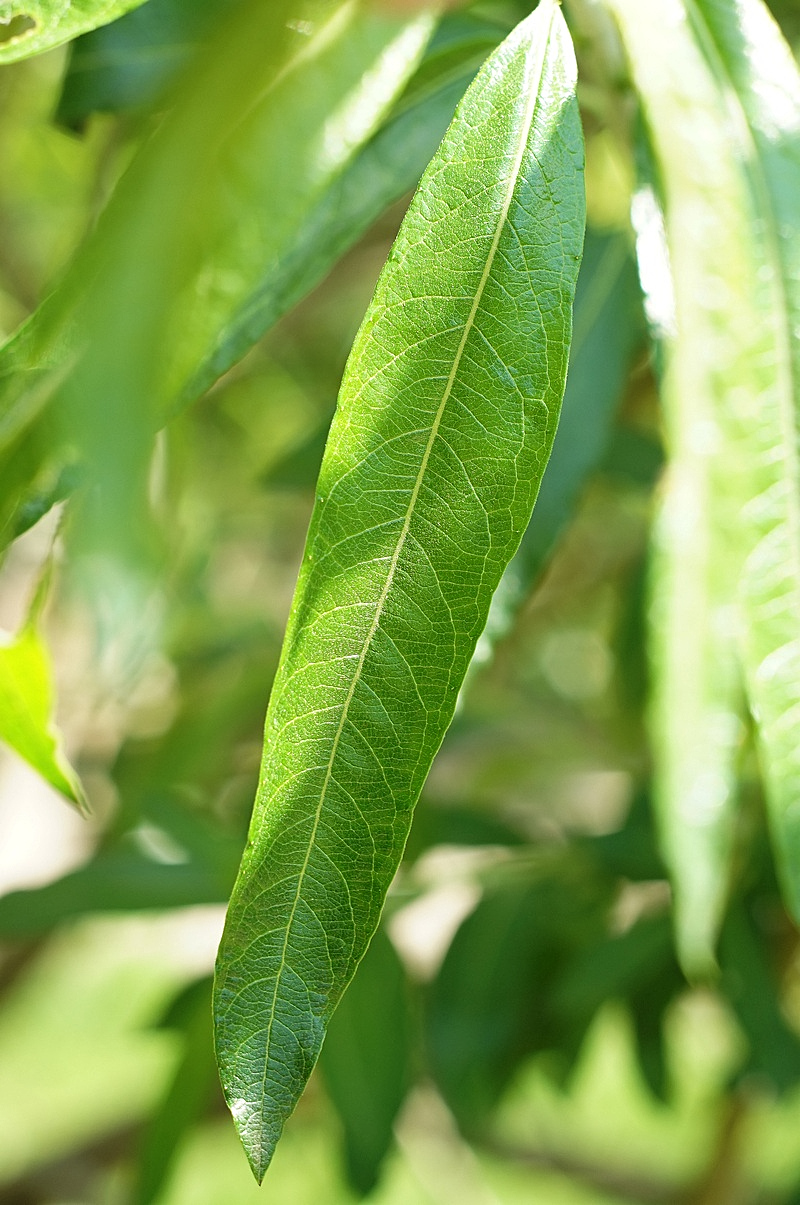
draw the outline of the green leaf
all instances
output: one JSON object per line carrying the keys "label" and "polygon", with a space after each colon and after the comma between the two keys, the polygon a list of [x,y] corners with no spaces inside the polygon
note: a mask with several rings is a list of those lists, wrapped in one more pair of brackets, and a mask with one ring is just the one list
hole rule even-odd
{"label": "green leaf", "polygon": [[613,992],[616,966],[610,969],[602,952],[608,954],[607,914],[618,884],[591,860],[590,851],[573,846],[542,852],[537,866],[509,865],[501,879],[487,886],[484,896],[456,933],[437,977],[427,994],[425,1014],[427,1045],[436,1082],[463,1130],[470,1136],[482,1130],[519,1064],[534,1054],[548,1052],[558,1055],[549,1065],[559,1079],[570,1072],[596,1008]]}
{"label": "green leaf", "polygon": [[84,807],[84,799],[78,778],[61,751],[58,735],[53,723],[54,693],[51,664],[45,643],[32,623],[28,623],[13,641],[0,646],[0,737],[35,769],[49,783],[78,806]]}
{"label": "green leaf", "polygon": [[567,382],[559,427],[532,519],[494,597],[488,622],[475,661],[479,663],[489,658],[493,645],[510,629],[519,608],[539,576],[558,537],[570,517],[582,487],[602,462],[635,348],[642,337],[641,304],[635,268],[626,235],[588,232],[575,299],[574,328]]}
{"label": "green leaf", "polygon": [[571,331],[571,308],[583,238],[582,140],[575,95],[575,61],[560,9],[546,0],[487,61],[463,101],[407,215],[351,354],[321,473],[308,542],[267,720],[261,780],[248,842],[219,954],[215,1002],[218,1056],[224,1087],[256,1177],[260,1180],[318,1054],[327,1022],[369,942],[405,843],[414,804],[445,731],[494,589],[528,521],[556,429]]}
{"label": "green leaf", "polygon": [[60,0],[4,0],[0,5],[0,64],[13,62],[59,45],[87,31],[112,21],[144,1],[142,0],[71,0],[67,4]]}
{"label": "green leaf", "polygon": [[214,19],[234,9],[237,0],[150,0],[118,20],[83,35],[72,45],[55,119],[68,127],[79,128],[93,112],[113,112],[142,109],[161,95],[213,25]]}
{"label": "green leaf", "polygon": [[318,19],[310,36],[284,28],[291,0],[267,4],[246,0],[234,12],[184,82],[170,112],[134,158],[97,226],[56,292],[0,354],[0,451],[23,476],[9,487],[8,509],[18,505],[40,470],[43,457],[57,454],[85,461],[87,492],[82,526],[84,546],[113,551],[147,543],[147,481],[154,434],[212,350],[221,330],[303,226],[314,206],[374,130],[415,67],[432,29],[431,13],[394,17],[353,1],[317,4]]}
{"label": "green leaf", "polygon": [[140,1152],[137,1177],[132,1196],[133,1205],[150,1205],[159,1200],[181,1145],[191,1127],[195,1124],[212,1098],[217,1081],[211,1022],[211,998],[212,980],[210,976],[190,984],[172,1004],[169,1014],[160,1027],[180,1030],[184,1041],[184,1048],[167,1091],[147,1123]]}
{"label": "green leaf", "polygon": [[724,901],[731,844],[732,789],[739,736],[737,673],[741,673],[756,725],[773,829],[789,905],[800,916],[800,826],[795,818],[800,787],[800,489],[796,412],[800,354],[800,254],[796,237],[800,188],[800,77],[790,52],[761,0],[685,0],[679,6],[656,0],[646,9],[631,0],[608,0],[618,18],[649,128],[663,193],[666,236],[674,283],[675,328],[669,337],[664,393],[671,458],[660,543],[667,566],[661,601],[663,650],[657,658],[667,676],[655,717],[662,730],[662,792],[672,834],[667,852],[675,872],[681,941],[687,966],[707,963]]}
{"label": "green leaf", "polygon": [[[444,19],[408,89],[380,128],[320,198],[297,231],[296,236],[267,267],[266,272],[219,333],[216,344],[183,392],[182,403],[191,402],[237,362],[270,327],[319,283],[339,259],[389,206],[414,188],[443,137],[456,106],[489,50],[496,46],[501,34],[489,23],[463,16]],[[318,458],[314,467],[314,480],[319,466]]]}
{"label": "green leaf", "polygon": [[348,1180],[358,1193],[366,1196],[377,1184],[382,1163],[393,1142],[393,1126],[410,1084],[410,1023],[405,972],[391,943],[379,928],[329,1026],[320,1057],[320,1067],[324,1082],[342,1123]]}

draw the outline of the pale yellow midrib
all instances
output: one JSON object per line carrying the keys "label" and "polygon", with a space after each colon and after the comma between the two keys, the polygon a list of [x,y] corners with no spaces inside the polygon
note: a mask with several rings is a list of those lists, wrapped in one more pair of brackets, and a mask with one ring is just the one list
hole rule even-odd
{"label": "pale yellow midrib", "polygon": [[493,239],[471,309],[464,328],[423,455],[394,554],[391,560],[385,584],[377,604],[374,618],[366,637],[342,710],[342,714],[335,734],[303,863],[298,874],[297,888],[285,929],[285,936],[271,1004],[265,1046],[265,1070],[262,1093],[266,1083],[271,1037],[279,988],[285,968],[289,940],[320,821],[341,738],[370,647],[378,628],[383,611],[409,531],[429,460],[460,365],[464,350],[478,311],[510,209],[530,130],[533,123],[555,9],[553,4],[549,27],[542,39],[542,49],[535,74],[536,86],[531,87],[513,168]]}

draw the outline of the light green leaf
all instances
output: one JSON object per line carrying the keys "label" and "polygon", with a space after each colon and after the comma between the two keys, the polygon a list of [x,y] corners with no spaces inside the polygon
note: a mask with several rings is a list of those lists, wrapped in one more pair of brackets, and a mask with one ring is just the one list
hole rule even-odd
{"label": "light green leaf", "polygon": [[457,104],[488,52],[498,44],[502,33],[488,23],[463,17],[445,19],[409,88],[384,123],[322,195],[297,231],[295,240],[287,242],[279,256],[270,262],[264,275],[220,331],[215,344],[182,393],[182,403],[192,402],[243,356],[276,321],[311,291],[386,209],[414,188],[444,135]]}
{"label": "light green leaf", "polygon": [[33,625],[29,624],[10,642],[0,646],[0,737],[35,769],[46,781],[79,806],[83,807],[83,796],[77,776],[64,757],[53,722],[54,693],[49,656],[43,640]]}
{"label": "light green leaf", "polygon": [[294,243],[310,212],[375,129],[414,69],[434,25],[429,11],[402,18],[353,0],[320,0],[311,34],[286,31],[285,19],[293,3],[244,0],[182,87],[169,114],[135,157],[91,236],[57,291],[0,355],[0,444],[7,462],[24,476],[3,486],[7,511],[19,506],[41,461],[36,420],[47,410],[48,433],[59,432],[62,457],[80,455],[93,501],[83,520],[84,539],[115,550],[142,536],[144,497],[154,434],[214,348],[218,335],[285,249]]}
{"label": "light green leaf", "polygon": [[672,460],[660,533],[661,554],[668,562],[660,585],[660,664],[667,676],[654,712],[660,728],[662,807],[671,831],[667,850],[676,878],[681,939],[687,964],[707,963],[727,884],[734,762],[739,737],[736,651],[757,730],[773,830],[790,907],[800,916],[800,828],[796,818],[800,791],[800,505],[796,405],[800,358],[800,253],[797,239],[800,187],[800,81],[794,60],[761,0],[608,1],[619,21],[648,124],[663,193],[667,243],[675,292],[664,389]]}
{"label": "light green leaf", "polygon": [[144,0],[7,0],[0,4],[0,64],[22,59],[59,45],[87,31],[108,23],[140,4]]}
{"label": "light green leaf", "polygon": [[254,1172],[260,1180],[319,1052],[327,1022],[369,942],[405,843],[413,807],[454,710],[457,695],[499,578],[526,527],[553,440],[563,390],[571,331],[571,308],[583,239],[582,137],[575,96],[575,62],[566,27],[554,0],[546,0],[487,61],[463,101],[406,217],[352,352],[321,472],[308,542],[267,720],[261,779],[249,838],[219,954],[215,1002],[217,1049],[223,1084]]}

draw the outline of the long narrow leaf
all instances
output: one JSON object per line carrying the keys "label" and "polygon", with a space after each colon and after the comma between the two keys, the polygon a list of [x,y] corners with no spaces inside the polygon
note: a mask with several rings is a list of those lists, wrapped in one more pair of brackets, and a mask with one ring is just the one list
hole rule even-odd
{"label": "long narrow leaf", "polygon": [[663,191],[667,241],[674,279],[676,328],[669,350],[665,387],[668,431],[673,461],[661,529],[661,550],[671,563],[662,579],[659,609],[665,686],[655,711],[661,733],[661,786],[670,857],[678,891],[680,933],[687,964],[707,962],[725,896],[738,720],[736,650],[758,732],[770,808],[789,904],[800,915],[800,829],[795,818],[800,790],[800,471],[795,410],[800,359],[800,297],[797,240],[800,173],[800,79],[790,54],[761,0],[652,0],[646,5],[626,0],[608,0],[618,17],[651,134]]}
{"label": "long narrow leaf", "polygon": [[215,1004],[217,1048],[224,1088],[255,1174],[260,1179],[319,1053],[327,1022],[369,941],[405,842],[415,801],[450,719],[494,589],[528,521],[554,435],[566,371],[575,283],[583,239],[582,140],[575,96],[575,63],[565,24],[554,0],[546,0],[489,59],[466,95],[409,211],[351,355],[320,477],[306,552],[267,719],[261,780],[248,842],[219,954]]}

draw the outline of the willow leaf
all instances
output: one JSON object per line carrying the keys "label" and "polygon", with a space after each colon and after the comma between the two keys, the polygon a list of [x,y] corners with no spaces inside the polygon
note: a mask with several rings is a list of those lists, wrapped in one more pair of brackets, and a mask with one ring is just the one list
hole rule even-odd
{"label": "willow leaf", "polygon": [[296,8],[292,0],[243,0],[180,88],[169,113],[133,159],[91,237],[77,255],[59,288],[0,354],[0,448],[23,479],[10,478],[7,525],[14,531],[21,498],[42,473],[37,424],[51,434],[42,441],[52,460],[54,428],[66,456],[78,450],[97,489],[97,523],[107,528],[106,545],[122,547],[137,518],[130,499],[142,493],[154,434],[211,351],[220,332],[288,245],[292,245],[310,212],[375,129],[411,75],[431,33],[433,14],[419,10],[410,17],[382,12],[358,0],[319,0],[311,36],[286,30],[285,19]]}
{"label": "willow leaf", "polygon": [[45,644],[35,627],[29,622],[14,639],[0,646],[0,737],[35,769],[53,787],[82,808],[84,800],[78,777],[64,757],[53,721],[54,691],[50,661]]}
{"label": "willow leaf", "polygon": [[50,0],[7,0],[0,4],[0,64],[22,59],[59,45],[87,31],[108,23],[140,4],[143,0]]}
{"label": "willow leaf", "polygon": [[566,27],[554,0],[546,0],[487,61],[463,101],[407,215],[351,354],[321,472],[307,547],[267,717],[264,759],[252,824],[218,959],[215,1007],[218,1058],[226,1094],[256,1176],[260,1179],[318,1055],[328,1019],[366,948],[403,849],[414,805],[447,725],[497,583],[527,524],[553,440],[563,390],[571,330],[571,309],[583,238],[582,140],[575,96],[575,63]]}
{"label": "willow leaf", "polygon": [[661,554],[670,560],[658,608],[664,687],[654,713],[661,731],[661,791],[677,892],[684,957],[689,963],[707,961],[725,894],[731,839],[733,785],[738,734],[738,676],[741,672],[758,731],[768,798],[789,903],[800,914],[800,828],[795,818],[800,787],[800,496],[796,417],[800,317],[798,222],[800,82],[790,54],[761,0],[653,0],[646,6],[627,0],[608,0],[620,24],[647,120],[663,191],[666,237],[674,284],[675,322],[668,346],[664,392],[672,463],[661,533]]}

